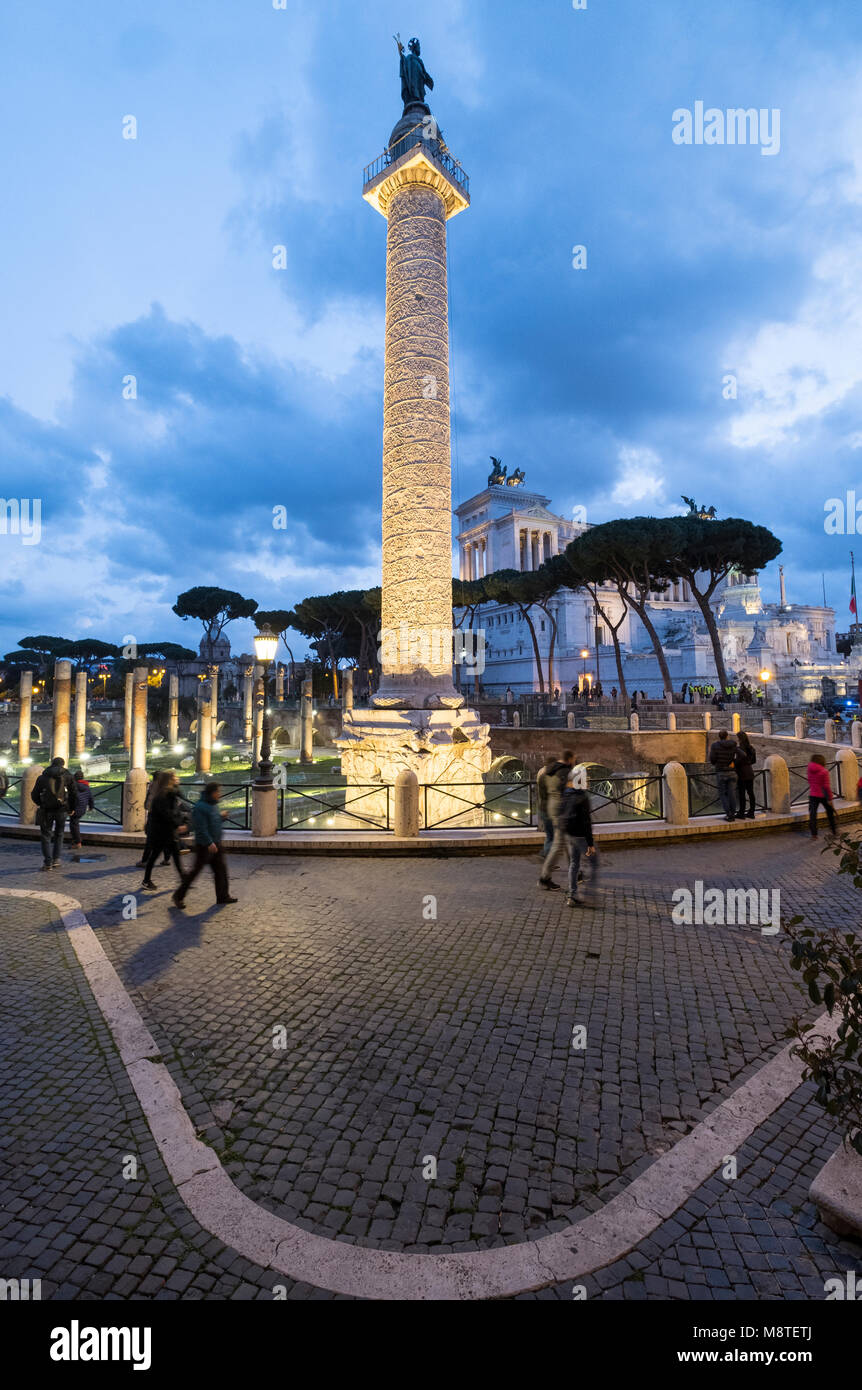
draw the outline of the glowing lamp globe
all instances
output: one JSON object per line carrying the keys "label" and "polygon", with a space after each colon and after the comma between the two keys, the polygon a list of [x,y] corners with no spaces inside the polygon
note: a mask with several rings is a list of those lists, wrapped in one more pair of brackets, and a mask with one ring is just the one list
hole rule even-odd
{"label": "glowing lamp globe", "polygon": [[278,644],[278,636],[273,634],[269,626],[265,625],[253,638],[256,659],[263,664],[268,664],[274,659]]}

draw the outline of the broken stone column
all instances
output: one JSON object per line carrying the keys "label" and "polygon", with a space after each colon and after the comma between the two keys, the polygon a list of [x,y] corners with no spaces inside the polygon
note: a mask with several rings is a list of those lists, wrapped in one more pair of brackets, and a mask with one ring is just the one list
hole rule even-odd
{"label": "broken stone column", "polygon": [[32,721],[32,702],[33,672],[28,671],[21,673],[19,690],[18,753],[18,761],[21,762],[29,756],[30,748]]}
{"label": "broken stone column", "polygon": [[301,742],[300,763],[313,763],[313,715],[312,682],[310,679],[302,681],[301,716]]}
{"label": "broken stone column", "polygon": [[168,736],[169,742],[172,747],[177,744],[178,739],[179,699],[179,683],[177,674],[170,674],[169,679],[169,732]]}
{"label": "broken stone column", "polygon": [[[123,830],[138,833],[144,830],[146,817],[145,805],[148,779],[146,769],[147,731],[148,668],[144,666],[135,667],[131,675],[132,719],[130,737],[130,763],[123,790]],[[129,691],[129,684],[127,679],[127,699]]]}
{"label": "broken stone column", "polygon": [[133,703],[134,677],[134,671],[129,671],[126,675],[125,679],[124,702],[124,730],[123,735],[125,752],[130,753],[131,749]]}
{"label": "broken stone column", "polygon": [[249,667],[244,671],[243,678],[243,741],[248,744],[252,743],[253,735],[253,695],[254,677],[253,668]]}
{"label": "broken stone column", "polygon": [[199,683],[196,725],[196,772],[209,775],[211,769],[212,719],[211,688],[208,680]]}
{"label": "broken stone column", "polygon": [[211,745],[218,741],[218,696],[219,668],[216,664],[209,667],[209,674],[211,690]]}
{"label": "broken stone column", "polygon": [[71,673],[71,664],[69,660],[62,659],[55,662],[52,716],[52,729],[51,758],[62,757],[68,764],[70,748]]}
{"label": "broken stone column", "polygon": [[76,672],[75,691],[75,730],[74,751],[76,755],[85,752],[86,740],[87,700],[87,672],[85,668]]}

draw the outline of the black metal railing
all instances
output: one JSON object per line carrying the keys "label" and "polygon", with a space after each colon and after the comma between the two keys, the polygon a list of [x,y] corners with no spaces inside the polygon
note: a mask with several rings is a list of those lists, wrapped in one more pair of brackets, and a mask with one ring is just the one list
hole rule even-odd
{"label": "black metal railing", "polygon": [[[440,828],[459,820],[463,828],[482,828],[499,829],[528,828],[535,824],[534,783],[519,781],[503,782],[496,781],[488,783],[423,784],[423,825],[426,830]],[[428,798],[436,796],[446,799],[443,805],[434,809]],[[451,807],[449,814],[440,814]]]}
{"label": "black metal railing", "polygon": [[88,784],[94,801],[94,808],[87,811],[82,818],[82,822],[122,825],[123,781],[102,782],[92,781]]}
{"label": "black metal railing", "polygon": [[[662,819],[664,815],[663,801],[664,793],[663,776],[638,775],[624,778],[615,777],[590,779],[587,784],[591,802],[591,816],[594,823],[602,823]],[[610,816],[603,814],[610,807],[616,808],[616,815]],[[620,788],[621,781],[629,785]]]}
{"label": "black metal railing", "polygon": [[278,829],[284,831],[296,831],[312,828],[316,831],[340,832],[354,830],[359,826],[388,831],[390,827],[391,788],[388,784],[348,785],[307,787],[292,783],[279,791]]}
{"label": "black metal railing", "polygon": [[[724,814],[724,809],[721,801],[716,774],[711,772],[689,772],[687,776],[689,796],[689,819]],[[767,774],[765,769],[759,769],[754,774],[755,800],[756,809],[763,811],[768,810],[768,795]],[[742,811],[741,800],[742,783],[738,779],[734,791],[738,814]]]}
{"label": "black metal railing", "polygon": [[[807,802],[810,792],[807,774],[807,765],[788,767],[791,796],[791,805],[797,805]],[[830,775],[830,781],[834,797],[842,797],[841,763],[834,761],[825,767]]]}
{"label": "black metal railing", "polygon": [[[251,823],[251,781],[240,783],[222,783],[222,796],[218,803],[219,811],[226,811],[225,824],[238,829],[249,830]],[[211,779],[179,782],[177,789],[179,794],[193,806],[200,798],[204,788]]]}
{"label": "black metal railing", "polygon": [[[18,776],[12,776],[7,778],[7,785],[3,794],[0,798],[0,818],[11,818],[18,819],[20,814],[20,802],[22,778]],[[17,788],[17,796],[15,793]]]}
{"label": "black metal railing", "polygon": [[374,161],[367,166],[363,173],[363,189],[415,147],[420,146],[442,167],[468,198],[469,196],[469,179],[460,163],[452,156],[439,136],[432,136],[429,131],[436,128],[432,123],[427,134],[425,125],[420,123],[385,151]]}

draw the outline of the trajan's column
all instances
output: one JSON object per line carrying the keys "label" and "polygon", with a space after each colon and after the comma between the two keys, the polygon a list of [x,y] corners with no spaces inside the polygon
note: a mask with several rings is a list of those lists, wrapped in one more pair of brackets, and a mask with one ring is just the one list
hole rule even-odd
{"label": "trajan's column", "polygon": [[[449,152],[424,97],[433,85],[421,59],[419,41],[413,38],[406,54],[399,40],[403,113],[382,156],[365,171],[363,197],[388,220],[383,432],[381,683],[370,709],[345,710],[341,740],[342,768],[350,784],[391,783],[404,767],[415,771],[421,785],[441,784],[440,792],[428,797],[429,822],[450,817],[460,809],[466,813],[448,824],[467,823],[476,818],[463,801],[482,802],[482,774],[490,765],[488,730],[455,690],[452,677],[452,536],[448,312],[447,295],[447,221],[470,206],[468,178]],[[465,789],[454,798],[441,788],[456,783]]]}

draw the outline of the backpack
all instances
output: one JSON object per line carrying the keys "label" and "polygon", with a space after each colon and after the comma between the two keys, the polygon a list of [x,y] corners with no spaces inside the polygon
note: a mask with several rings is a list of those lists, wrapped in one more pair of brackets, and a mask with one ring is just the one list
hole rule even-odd
{"label": "backpack", "polygon": [[64,775],[62,771],[44,773],[44,780],[41,791],[39,804],[42,810],[53,812],[67,809],[68,801],[66,791]]}

